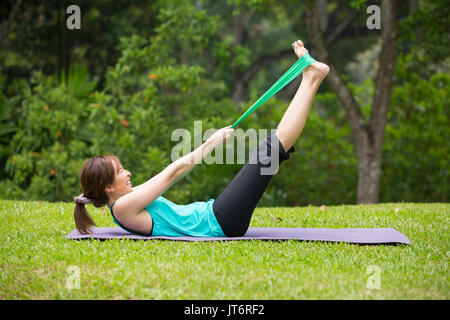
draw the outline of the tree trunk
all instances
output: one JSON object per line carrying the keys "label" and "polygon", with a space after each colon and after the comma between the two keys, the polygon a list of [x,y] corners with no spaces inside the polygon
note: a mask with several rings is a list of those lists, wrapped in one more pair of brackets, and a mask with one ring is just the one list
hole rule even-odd
{"label": "tree trunk", "polygon": [[372,147],[368,146],[364,148],[364,155],[359,157],[358,181],[357,196],[357,203],[377,203],[379,196],[379,186],[381,174],[382,173],[381,166],[381,153],[374,154]]}
{"label": "tree trunk", "polygon": [[244,80],[243,73],[239,71],[235,71],[233,75],[232,97],[232,100],[234,104],[238,104],[240,102],[244,101],[247,92],[248,86],[248,82]]}
{"label": "tree trunk", "polygon": [[362,115],[361,108],[356,101],[341,75],[331,56],[326,39],[322,31],[320,20],[319,9],[315,1],[310,0],[307,15],[307,22],[308,32],[315,51],[316,58],[330,66],[330,71],[327,80],[333,90],[336,94],[344,109],[351,128],[352,136],[356,147],[359,162],[358,173],[357,203],[378,203],[380,179],[382,174],[382,151],[387,115],[391,94],[391,90],[397,51],[397,32],[395,20],[396,2],[389,0],[383,0],[381,7],[381,34],[382,46],[379,61],[379,67],[369,124],[366,124]]}
{"label": "tree trunk", "polygon": [[395,69],[395,65],[397,57],[397,38],[396,15],[396,1],[388,0],[383,0],[381,7],[381,39],[382,41],[379,59],[379,68],[375,87],[375,91],[369,123],[369,135],[371,143],[371,161],[369,167],[369,182],[361,187],[361,193],[358,193],[358,203],[374,203],[378,202],[380,180],[382,175],[382,150],[384,143],[384,139],[388,110],[390,103],[392,89],[392,85]]}

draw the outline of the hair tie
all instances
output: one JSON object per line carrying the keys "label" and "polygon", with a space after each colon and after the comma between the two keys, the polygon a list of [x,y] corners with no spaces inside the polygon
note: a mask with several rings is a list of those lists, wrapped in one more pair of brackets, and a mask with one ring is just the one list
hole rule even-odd
{"label": "hair tie", "polygon": [[88,198],[83,195],[85,194],[80,194],[80,195],[74,198],[74,202],[77,204],[83,204],[83,205],[91,203],[91,202]]}

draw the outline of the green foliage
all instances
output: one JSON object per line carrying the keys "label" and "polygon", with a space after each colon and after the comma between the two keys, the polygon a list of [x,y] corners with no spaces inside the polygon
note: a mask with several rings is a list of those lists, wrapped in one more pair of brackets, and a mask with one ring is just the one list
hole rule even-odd
{"label": "green foliage", "polygon": [[[178,128],[188,129],[193,140],[194,121],[201,120],[203,131],[232,124],[295,60],[286,59],[262,69],[249,84],[248,101],[235,106],[230,99],[234,73],[243,71],[261,56],[283,48],[294,30],[305,30],[291,17],[300,17],[302,5],[296,2],[250,1],[231,0],[226,2],[178,0],[167,3],[163,0],[152,3],[146,23],[144,14],[137,9],[148,5],[138,0],[119,20],[115,14],[108,18],[103,17],[102,10],[111,10],[110,1],[100,1],[86,9],[85,16],[95,30],[105,21],[117,20],[107,38],[97,46],[98,57],[87,51],[75,51],[81,63],[54,72],[55,56],[39,62],[19,51],[23,44],[17,44],[20,26],[27,40],[34,29],[27,18],[12,29],[11,43],[0,54],[5,62],[0,84],[0,193],[2,198],[61,200],[69,201],[80,192],[78,174],[85,160],[97,154],[113,154],[119,157],[126,168],[131,171],[134,186],[163,170],[171,161],[172,148],[180,141],[171,141],[171,133]],[[402,40],[384,146],[380,201],[448,201],[448,196],[448,102],[449,80],[443,48],[437,39],[444,18],[439,1],[434,1],[413,18],[402,21]],[[261,199],[260,206],[354,203],[356,196],[358,162],[345,115],[336,97],[324,83],[314,103],[305,129],[289,161],[285,162]],[[370,114],[377,54],[376,37],[368,35],[359,40],[349,39],[336,45],[334,55],[339,63],[352,60],[345,76],[367,120]],[[168,191],[166,195],[180,204],[217,197],[243,165],[200,164]],[[270,129],[276,127],[287,107],[287,102],[274,97],[241,124],[240,129]],[[253,33],[244,44],[234,44],[233,15],[252,16]],[[29,80],[8,81],[8,76],[31,70],[30,63],[37,70]],[[421,50],[417,21],[434,22],[434,27],[422,26],[424,46]],[[41,26],[42,38],[55,31],[45,16]],[[328,3],[331,11],[349,7],[345,1],[333,1]],[[367,1],[351,1],[351,7],[362,11]],[[355,59],[348,52],[365,51]],[[49,18],[55,15],[58,6],[54,3]],[[39,12],[40,6],[30,6],[31,13]],[[42,48],[43,43],[36,37],[36,48]]]}
{"label": "green foliage", "polygon": [[8,158],[5,166],[7,179],[2,187],[1,193],[6,197],[27,197],[33,199],[45,198],[51,200],[67,199],[68,192],[74,192],[77,188],[77,178],[79,167],[80,157],[88,154],[83,150],[88,139],[84,134],[83,128],[86,122],[85,107],[89,100],[89,94],[95,84],[87,81],[86,72],[82,70],[68,74],[68,82],[59,82],[53,77],[45,77],[39,72],[32,82],[30,87],[24,87],[23,96],[21,103],[21,116],[18,121],[15,133],[11,139],[9,146],[15,153]]}
{"label": "green foliage", "polygon": [[383,154],[384,160],[383,164],[384,172],[381,188],[381,199],[388,201],[398,200],[407,201],[414,199],[418,201],[448,201],[450,195],[448,187],[449,181],[448,155],[450,151],[450,145],[448,141],[450,134],[449,113],[450,74],[442,73],[434,74],[428,79],[410,71],[407,67],[414,55],[408,55],[399,59],[397,69],[398,81],[402,84],[395,87],[392,98],[392,106],[388,118],[388,124],[386,130],[386,141]]}
{"label": "green foliage", "polygon": [[[157,1],[140,0],[127,1],[105,0],[92,1],[88,0],[79,0],[75,2],[66,0],[55,0],[43,1],[23,0],[16,15],[0,53],[0,71],[8,76],[10,80],[18,76],[30,77],[35,70],[40,70],[46,75],[58,74],[64,70],[68,70],[70,65],[75,62],[87,66],[91,75],[95,75],[101,87],[105,69],[116,62],[121,51],[117,48],[120,37],[127,37],[137,33],[147,38],[153,31],[158,22],[157,17],[159,10],[159,5]],[[68,30],[65,23],[68,16],[65,9],[72,4],[78,5],[81,10],[81,30]]]}
{"label": "green foliage", "polygon": [[367,0],[351,0],[349,4],[351,5],[349,6],[355,9],[360,10],[364,9],[364,11],[367,7]]}
{"label": "green foliage", "polygon": [[[206,69],[187,56],[200,54],[206,50],[202,45],[190,50],[194,43],[201,42],[206,45],[214,30],[215,17],[208,17],[204,11],[195,11],[190,5],[163,9],[160,16],[164,21],[149,41],[137,36],[122,40],[122,55],[115,66],[108,69],[104,90],[93,92],[95,85],[87,79],[85,69],[80,67],[72,69],[67,76],[62,73],[59,83],[55,78],[37,74],[30,87],[25,90],[22,105],[22,116],[10,144],[15,147],[15,153],[6,162],[7,176],[0,192],[4,197],[57,200],[69,200],[79,193],[78,174],[84,161],[91,156],[101,154],[116,154],[131,172],[136,173],[133,179],[135,185],[143,182],[160,171],[170,163],[170,146],[171,131],[179,127],[192,130],[192,119],[204,119],[207,125],[218,128],[224,126],[238,115],[227,116],[227,109],[231,109],[230,103],[216,98],[225,96],[226,89],[222,82],[205,77]],[[194,200],[189,193],[182,193],[182,200]],[[188,181],[186,190],[193,189],[196,182]],[[204,195],[207,185],[199,191]],[[188,58],[189,64],[180,63]],[[202,30],[190,30],[191,26]],[[168,45],[162,50],[161,43]]]}
{"label": "green foliage", "polygon": [[227,5],[233,8],[233,15],[238,15],[244,12],[248,12],[250,10],[255,11],[259,11],[272,7],[274,3],[274,0],[227,0]]}
{"label": "green foliage", "polygon": [[20,103],[21,97],[19,94],[13,93],[11,97],[8,97],[5,92],[6,87],[5,82],[5,77],[1,76],[0,79],[0,177],[4,176],[5,172],[5,164],[8,158],[14,154],[14,147],[10,144],[10,140],[17,130],[17,124],[19,116],[17,105]]}
{"label": "green foliage", "polygon": [[400,49],[406,53],[413,54],[415,58],[408,63],[416,63],[419,69],[421,63],[438,63],[448,58],[448,49],[450,46],[450,35],[448,31],[450,28],[450,22],[448,18],[450,13],[450,8],[447,1],[437,0],[421,0],[419,3],[419,8],[413,12],[399,24],[401,32],[400,37],[401,44]]}

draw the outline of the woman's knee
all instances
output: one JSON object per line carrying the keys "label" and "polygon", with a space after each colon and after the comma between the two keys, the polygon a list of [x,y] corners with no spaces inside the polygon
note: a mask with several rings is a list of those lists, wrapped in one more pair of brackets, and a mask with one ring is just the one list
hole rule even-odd
{"label": "woman's knee", "polygon": [[273,136],[277,136],[276,137],[280,143],[282,147],[284,152],[286,153],[285,149],[286,150],[288,150],[293,146],[290,144],[288,144],[287,140],[288,140],[285,136],[283,131],[278,128],[277,129],[273,135]]}
{"label": "woman's knee", "polygon": [[227,237],[240,237],[244,236],[247,232],[248,230],[248,226],[235,226],[235,227],[229,230],[225,233]]}

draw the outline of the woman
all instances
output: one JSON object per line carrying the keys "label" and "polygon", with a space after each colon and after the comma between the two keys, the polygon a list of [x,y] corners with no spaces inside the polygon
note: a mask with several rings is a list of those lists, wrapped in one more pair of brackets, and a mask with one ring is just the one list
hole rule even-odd
{"label": "woman", "polygon": [[[296,150],[293,146],[303,130],[310,107],[318,88],[329,71],[328,65],[315,61],[304,70],[302,81],[298,90],[276,129],[269,133],[265,139],[256,149],[251,157],[254,161],[248,161],[219,196],[206,202],[196,202],[186,205],[178,205],[161,196],[169,188],[193,168],[199,159],[203,159],[209,152],[226,141],[234,130],[228,126],[217,131],[202,145],[189,154],[173,162],[161,172],[137,187],[132,187],[130,180],[130,172],[124,169],[119,160],[113,156],[99,156],[88,159],[81,170],[80,179],[83,194],[75,199],[76,204],[74,216],[77,229],[83,233],[88,233],[91,226],[95,225],[86,210],[85,204],[91,202],[96,207],[108,206],[116,224],[128,231],[142,235],[155,236],[161,235],[170,236],[203,236],[234,237],[244,235],[248,229],[254,209],[276,171],[271,174],[261,174],[262,170],[272,165],[272,161],[276,160],[277,165],[289,158],[289,154]],[[299,39],[292,45],[299,60],[307,51]]]}

